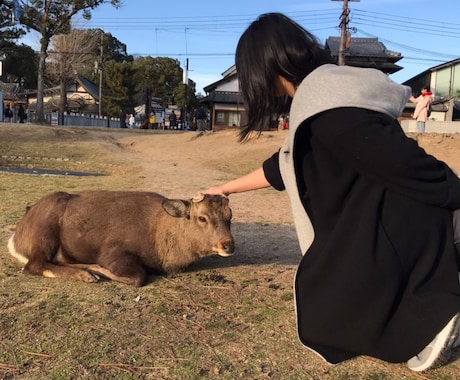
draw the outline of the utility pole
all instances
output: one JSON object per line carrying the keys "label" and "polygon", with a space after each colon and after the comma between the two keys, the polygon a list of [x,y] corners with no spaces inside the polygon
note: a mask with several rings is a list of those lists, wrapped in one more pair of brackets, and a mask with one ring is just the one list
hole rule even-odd
{"label": "utility pole", "polygon": [[101,28],[100,31],[100,55],[98,69],[99,67],[99,109],[98,109],[100,119],[102,116],[102,93],[103,73],[103,44],[104,32]]}
{"label": "utility pole", "polygon": [[188,116],[187,118],[188,112],[187,108],[188,98],[188,76],[189,64],[189,60],[190,59],[186,58],[186,66],[184,71],[183,72],[184,95],[184,114],[182,119],[183,119],[185,127],[186,126],[188,126]]}
{"label": "utility pole", "polygon": [[330,0],[333,1],[343,1],[342,13],[340,19],[341,19],[340,26],[340,30],[341,30],[339,47],[338,54],[338,65],[345,65],[345,51],[347,48],[347,35],[348,31],[349,15],[350,11],[348,7],[348,2],[358,2],[361,0]]}

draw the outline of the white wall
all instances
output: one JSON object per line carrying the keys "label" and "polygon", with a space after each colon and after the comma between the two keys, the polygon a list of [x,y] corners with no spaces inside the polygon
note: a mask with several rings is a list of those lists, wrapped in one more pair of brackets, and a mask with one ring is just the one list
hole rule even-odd
{"label": "white wall", "polygon": [[[460,133],[460,121],[454,121],[456,122],[448,121],[442,121],[428,120],[425,125],[425,133]],[[401,125],[404,132],[417,132],[416,121],[414,120],[402,120]]]}
{"label": "white wall", "polygon": [[238,92],[239,90],[239,84],[237,78],[235,77],[234,79],[228,82],[223,83],[216,87],[216,91],[223,92]]}

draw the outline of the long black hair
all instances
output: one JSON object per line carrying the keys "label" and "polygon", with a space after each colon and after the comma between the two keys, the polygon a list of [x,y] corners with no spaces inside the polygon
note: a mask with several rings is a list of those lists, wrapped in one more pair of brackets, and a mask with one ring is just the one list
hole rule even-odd
{"label": "long black hair", "polygon": [[328,51],[324,49],[313,35],[291,19],[280,13],[268,13],[260,16],[250,25],[240,38],[236,51],[236,66],[241,93],[248,117],[248,123],[240,130],[240,141],[246,140],[251,131],[262,131],[270,122],[272,117],[280,113],[287,113],[292,99],[286,96],[278,97],[277,93],[280,75],[297,87],[307,75],[322,64],[334,62]]}

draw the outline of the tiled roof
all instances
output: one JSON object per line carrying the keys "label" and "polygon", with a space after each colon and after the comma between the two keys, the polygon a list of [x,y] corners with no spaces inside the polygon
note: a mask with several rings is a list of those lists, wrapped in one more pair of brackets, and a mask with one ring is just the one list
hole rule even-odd
{"label": "tiled roof", "polygon": [[241,96],[237,93],[233,92],[224,92],[214,91],[209,94],[209,95],[206,100],[209,102],[216,103],[220,103],[237,104],[242,102]]}
{"label": "tiled roof", "polygon": [[[351,38],[349,46],[345,51],[345,56],[362,57],[385,58],[392,62],[396,62],[402,59],[401,53],[394,52],[386,49],[385,45],[376,38]],[[340,37],[329,37],[326,41],[326,47],[331,53],[333,57],[338,56],[340,41]]]}
{"label": "tiled roof", "polygon": [[94,99],[99,100],[99,87],[95,83],[91,81],[87,78],[79,74],[76,74],[76,79],[86,90]]}

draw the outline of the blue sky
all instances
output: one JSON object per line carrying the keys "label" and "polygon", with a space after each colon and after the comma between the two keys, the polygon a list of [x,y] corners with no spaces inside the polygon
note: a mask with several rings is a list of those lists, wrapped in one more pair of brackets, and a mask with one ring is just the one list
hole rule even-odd
{"label": "blue sky", "polygon": [[[292,18],[315,35],[324,44],[327,37],[340,35],[339,24],[343,1],[319,0],[234,0],[230,1],[208,0],[174,0],[170,1],[142,0],[123,0],[122,8],[116,9],[107,3],[92,11],[92,18],[90,22],[77,20],[74,26],[78,28],[100,28],[110,33],[127,46],[128,53],[135,55],[168,56],[179,60],[182,68],[189,59],[189,77],[197,83],[197,92],[203,92],[203,87],[222,78],[221,74],[234,64],[234,54],[239,37],[249,24],[260,14],[268,12],[281,12]],[[396,63],[404,68],[390,77],[400,83],[431,67],[460,57],[460,0],[363,0],[356,2],[349,0],[350,16],[350,27],[356,29],[352,37],[377,37],[390,50],[401,53],[405,58]]]}

